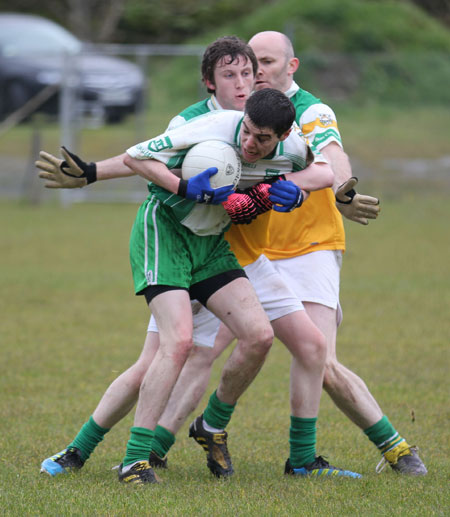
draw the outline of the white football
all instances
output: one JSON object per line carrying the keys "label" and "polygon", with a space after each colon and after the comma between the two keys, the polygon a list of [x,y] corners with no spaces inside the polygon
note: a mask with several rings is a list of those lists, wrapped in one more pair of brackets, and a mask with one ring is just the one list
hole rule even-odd
{"label": "white football", "polygon": [[239,157],[233,147],[226,142],[215,140],[210,140],[194,145],[187,153],[182,164],[182,178],[186,180],[198,174],[211,167],[217,167],[218,173],[210,177],[210,183],[212,188],[217,188],[229,185],[237,186],[241,176],[241,162]]}

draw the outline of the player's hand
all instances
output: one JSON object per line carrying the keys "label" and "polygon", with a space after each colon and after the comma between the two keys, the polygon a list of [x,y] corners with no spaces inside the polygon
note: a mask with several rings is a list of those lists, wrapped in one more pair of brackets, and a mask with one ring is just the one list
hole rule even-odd
{"label": "player's hand", "polygon": [[269,199],[269,192],[270,184],[261,182],[243,190],[239,190],[231,195],[223,205],[227,212],[232,222],[236,224],[249,224],[259,215],[272,209],[273,204]]}
{"label": "player's hand", "polygon": [[43,151],[39,152],[41,160],[35,162],[36,167],[41,170],[39,177],[46,180],[45,188],[81,188],[97,180],[96,164],[92,162],[88,163],[84,162],[76,155],[69,151],[63,146],[61,149],[61,153],[64,159],[63,160]]}
{"label": "player's hand", "polygon": [[365,225],[369,223],[368,219],[376,219],[380,211],[379,200],[373,197],[359,194],[353,189],[359,181],[356,177],[352,177],[338,188],[336,192],[336,206],[340,213],[348,219],[352,221]]}
{"label": "player's hand", "polygon": [[211,167],[187,180],[180,180],[178,191],[178,195],[198,203],[213,204],[219,204],[226,201],[227,199],[234,191],[233,185],[224,186],[215,189],[211,187],[209,178],[218,172],[217,167]]}
{"label": "player's hand", "polygon": [[281,212],[289,212],[301,206],[303,202],[303,193],[301,189],[290,180],[278,180],[273,184],[269,190],[270,195],[269,198],[273,205],[273,210]]}
{"label": "player's hand", "polygon": [[255,204],[249,195],[242,193],[232,193],[223,204],[223,206],[227,212],[231,220],[235,224],[249,224],[257,217],[258,213]]}

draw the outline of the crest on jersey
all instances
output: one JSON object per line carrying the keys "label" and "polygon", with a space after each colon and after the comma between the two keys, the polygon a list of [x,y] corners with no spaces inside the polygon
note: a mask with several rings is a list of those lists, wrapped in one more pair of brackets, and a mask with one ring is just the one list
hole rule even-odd
{"label": "crest on jersey", "polygon": [[321,125],[326,127],[327,126],[332,125],[334,121],[333,120],[330,114],[320,114],[319,119]]}

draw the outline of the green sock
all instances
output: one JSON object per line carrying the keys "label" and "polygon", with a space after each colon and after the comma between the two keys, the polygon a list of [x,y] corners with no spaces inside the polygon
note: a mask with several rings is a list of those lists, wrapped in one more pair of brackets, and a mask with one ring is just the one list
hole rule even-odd
{"label": "green sock", "polygon": [[151,449],[151,445],[154,437],[154,431],[146,428],[138,427],[132,427],[130,438],[127,444],[126,453],[125,457],[123,461],[123,466],[129,465],[138,461],[148,461]]}
{"label": "green sock", "polygon": [[88,459],[95,448],[103,439],[104,436],[110,429],[103,428],[97,425],[92,416],[82,427],[71,444],[67,447],[77,447],[81,452],[81,456],[84,461]]}
{"label": "green sock", "polygon": [[151,446],[151,450],[161,458],[164,458],[169,451],[172,446],[175,442],[175,436],[170,431],[163,427],[158,424],[154,432],[154,437]]}
{"label": "green sock", "polygon": [[387,416],[383,416],[380,421],[363,431],[368,437],[377,447],[383,453],[395,447],[402,442],[405,441],[391,424]]}
{"label": "green sock", "polygon": [[303,418],[291,416],[291,422],[289,442],[290,444],[290,454],[289,461],[292,467],[298,468],[306,465],[314,461],[316,453],[315,444],[316,446],[316,426],[317,418]]}
{"label": "green sock", "polygon": [[217,396],[215,391],[211,396],[208,403],[207,407],[203,415],[205,422],[210,426],[217,429],[224,429],[229,422],[231,418],[233,412],[235,408],[235,405],[231,405],[220,401]]}

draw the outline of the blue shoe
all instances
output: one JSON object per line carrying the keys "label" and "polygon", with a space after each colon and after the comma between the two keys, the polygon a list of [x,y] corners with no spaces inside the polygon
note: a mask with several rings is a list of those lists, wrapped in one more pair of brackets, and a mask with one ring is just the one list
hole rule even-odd
{"label": "blue shoe", "polygon": [[361,474],[331,466],[322,456],[317,456],[314,461],[302,467],[296,468],[291,466],[289,459],[286,461],[285,468],[285,474],[299,476],[322,477],[332,476],[339,477],[362,478]]}
{"label": "blue shoe", "polygon": [[40,472],[48,474],[51,476],[55,476],[59,474],[65,474],[72,471],[81,469],[84,465],[84,461],[81,457],[81,451],[74,447],[70,447],[46,459],[42,463]]}

